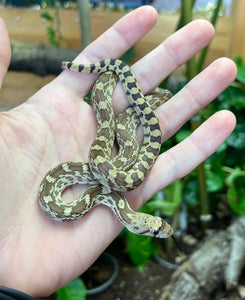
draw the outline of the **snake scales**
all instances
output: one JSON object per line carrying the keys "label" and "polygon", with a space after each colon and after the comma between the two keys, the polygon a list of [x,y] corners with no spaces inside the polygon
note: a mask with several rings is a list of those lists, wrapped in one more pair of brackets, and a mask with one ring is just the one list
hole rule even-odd
{"label": "snake scales", "polygon": [[[139,187],[145,178],[156,158],[159,152],[161,144],[161,132],[158,120],[153,110],[171,97],[171,93],[165,89],[159,94],[144,96],[141,91],[134,75],[129,66],[119,60],[107,59],[98,63],[87,65],[81,65],[69,62],[62,62],[63,69],[79,72],[90,73],[102,73],[97,80],[92,91],[92,100],[98,123],[98,128],[96,137],[90,148],[89,163],[77,162],[68,162],[62,163],[50,170],[43,179],[39,189],[39,203],[43,211],[56,220],[61,221],[75,220],[83,216],[95,206],[101,204],[109,206],[121,222],[133,233],[165,238],[173,234],[172,227],[159,217],[133,211],[122,193]],[[112,96],[118,78],[122,84],[125,92],[131,105],[115,119],[111,103]],[[66,204],[62,199],[62,194],[65,189],[73,184],[85,184],[89,186],[85,193],[72,202]],[[136,131],[138,124],[142,125],[144,135],[142,145],[137,142]],[[118,154],[113,158],[111,157],[115,139],[118,145]]]}

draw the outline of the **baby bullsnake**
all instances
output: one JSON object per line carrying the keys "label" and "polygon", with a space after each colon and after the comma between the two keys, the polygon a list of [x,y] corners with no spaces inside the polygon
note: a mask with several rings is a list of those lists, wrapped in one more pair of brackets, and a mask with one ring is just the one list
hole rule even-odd
{"label": "baby bullsnake", "polygon": [[[143,95],[138,85],[135,77],[129,66],[119,60],[107,59],[94,64],[84,65],[67,62],[62,63],[63,69],[86,73],[102,73],[95,83],[92,92],[92,100],[98,123],[97,135],[90,149],[89,163],[77,162],[67,162],[60,164],[49,171],[43,180],[39,189],[39,202],[42,209],[54,219],[60,221],[75,220],[83,216],[93,207],[99,204],[109,206],[121,222],[133,233],[165,238],[173,234],[172,227],[159,217],[133,211],[122,193],[137,188],[145,178],[154,162],[159,152],[161,144],[161,132],[159,122],[153,110],[171,97],[171,93],[166,90],[147,96]],[[111,103],[112,96],[118,78],[121,82],[131,105],[116,118],[114,115]],[[66,204],[62,199],[62,193],[65,188],[75,184],[85,184],[89,186],[85,193],[72,202]],[[141,147],[137,141],[136,130],[140,123],[143,128],[143,141]],[[115,138],[119,148],[118,154],[112,159],[112,150],[115,143]]]}

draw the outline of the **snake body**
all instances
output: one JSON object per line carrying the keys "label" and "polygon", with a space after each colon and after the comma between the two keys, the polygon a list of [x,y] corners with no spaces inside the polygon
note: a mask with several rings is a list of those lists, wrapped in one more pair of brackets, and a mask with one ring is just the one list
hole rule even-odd
{"label": "snake body", "polygon": [[[63,69],[86,73],[102,73],[95,83],[92,92],[92,100],[98,123],[98,128],[96,137],[90,148],[89,163],[75,162],[68,162],[60,164],[49,171],[42,181],[39,190],[39,202],[42,209],[54,219],[60,221],[75,220],[83,216],[95,206],[101,204],[110,207],[123,225],[136,234],[141,234],[164,238],[173,235],[172,227],[159,217],[133,211],[122,193],[134,189],[140,185],[147,175],[159,152],[161,144],[161,132],[159,123],[153,109],[171,97],[171,92],[164,90],[162,95],[156,94],[145,96],[141,92],[134,75],[129,66],[119,60],[107,59],[94,64],[83,65],[67,62],[62,63]],[[112,95],[116,85],[118,78],[122,84],[131,106],[115,118],[111,104]],[[76,184],[85,184],[89,186],[85,193],[72,202],[66,204],[62,199],[62,192],[69,186]],[[137,142],[136,129],[140,123],[143,127],[144,137],[141,147]],[[118,154],[112,159],[112,149],[116,138],[119,149]]]}

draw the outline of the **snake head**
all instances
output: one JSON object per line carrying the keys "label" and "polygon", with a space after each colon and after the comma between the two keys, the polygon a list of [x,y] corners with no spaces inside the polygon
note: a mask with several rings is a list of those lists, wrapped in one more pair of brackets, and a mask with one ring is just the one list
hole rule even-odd
{"label": "snake head", "polygon": [[173,230],[171,226],[166,222],[162,219],[157,217],[158,218],[157,223],[155,219],[154,226],[151,230],[150,232],[152,236],[159,238],[165,238],[169,237],[173,235]]}
{"label": "snake head", "polygon": [[171,226],[161,218],[157,216],[152,216],[144,213],[138,212],[138,213],[130,215],[130,222],[127,223],[126,226],[131,232],[142,235],[150,236],[158,238],[165,238],[169,237],[173,235],[173,230]]}

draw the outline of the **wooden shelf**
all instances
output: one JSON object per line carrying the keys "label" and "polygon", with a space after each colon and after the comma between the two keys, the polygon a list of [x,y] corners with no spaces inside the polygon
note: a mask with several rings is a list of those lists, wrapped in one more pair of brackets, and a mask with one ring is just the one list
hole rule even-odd
{"label": "wooden shelf", "polygon": [[[245,9],[245,1],[239,0],[233,9],[233,13],[231,17],[223,17],[219,18],[216,28],[216,36],[211,44],[207,60],[207,65],[218,57],[227,56],[233,58],[235,54],[241,54],[245,59],[245,40],[244,38],[245,24],[243,13]],[[41,17],[42,10],[35,10],[24,8],[0,8],[0,16],[5,20],[11,39],[29,42],[40,42],[48,43],[48,40],[46,31],[48,24],[43,21]],[[175,30],[179,17],[178,15],[159,15],[158,22],[150,32],[135,45],[136,53],[135,61],[153,49],[171,34]],[[64,40],[67,41],[72,48],[81,48],[78,11],[74,10],[60,9],[61,26],[61,30]],[[120,18],[125,14],[121,12],[108,12],[92,11],[91,16],[92,38],[95,39],[105,31]],[[55,13],[50,9],[50,14]],[[63,42],[63,47],[67,44]]]}

